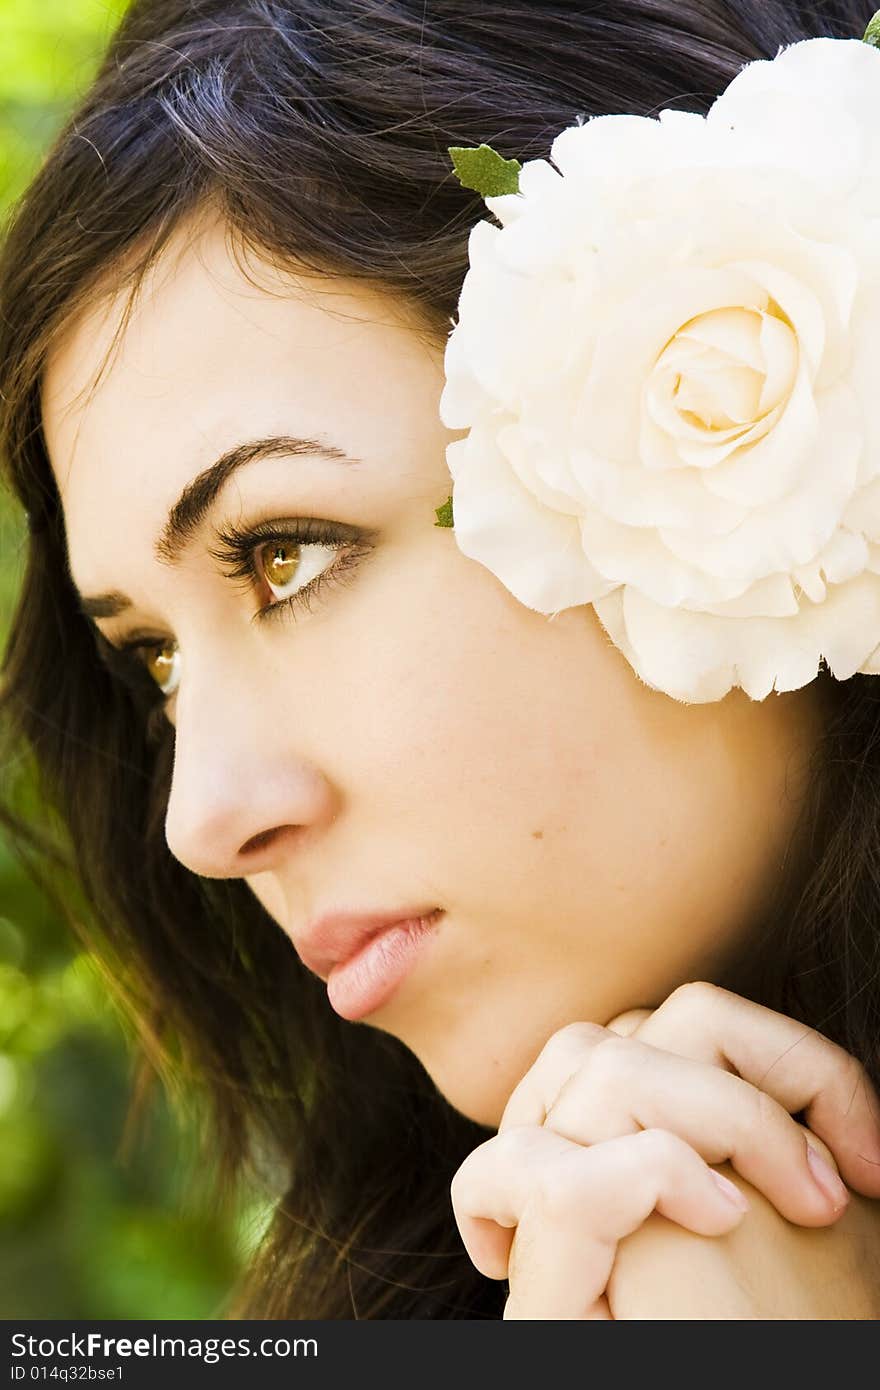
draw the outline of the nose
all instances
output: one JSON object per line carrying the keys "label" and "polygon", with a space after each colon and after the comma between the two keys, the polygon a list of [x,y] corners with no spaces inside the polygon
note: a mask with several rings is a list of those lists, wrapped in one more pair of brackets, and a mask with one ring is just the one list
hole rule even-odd
{"label": "nose", "polygon": [[336,790],[312,760],[298,749],[296,707],[301,702],[291,700],[291,715],[267,710],[262,693],[267,686],[239,675],[231,681],[227,674],[222,683],[183,682],[177,700],[173,772],[165,823],[166,839],[172,854],[194,873],[207,878],[236,878],[270,870],[294,854],[308,831],[330,823],[339,811]]}

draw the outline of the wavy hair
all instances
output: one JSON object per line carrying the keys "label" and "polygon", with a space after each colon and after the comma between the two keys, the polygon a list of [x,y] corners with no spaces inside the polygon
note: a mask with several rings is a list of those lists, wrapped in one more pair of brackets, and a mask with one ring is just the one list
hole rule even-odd
{"label": "wavy hair", "polygon": [[[121,686],[100,661],[95,632],[78,608],[67,567],[64,523],[41,429],[40,385],[47,352],[73,316],[106,293],[127,289],[133,302],[145,274],[184,217],[212,204],[243,244],[278,262],[371,281],[408,299],[440,342],[456,310],[471,226],[486,210],[452,175],[447,146],[489,143],[509,158],[546,158],[553,135],[580,117],[621,111],[650,116],[666,105],[705,113],[747,60],[775,57],[780,46],[821,35],[861,39],[875,0],[478,0],[134,0],[106,50],[100,69],[7,221],[0,250],[0,454],[6,478],[29,518],[23,577],[4,658],[0,713],[6,753],[2,823],[26,866],[86,936],[139,1022],[147,1074],[197,1078],[210,1101],[207,1140],[222,1182],[268,1162],[276,1176],[277,1204],[270,1226],[226,1312],[231,1318],[499,1318],[506,1289],[476,1272],[465,1252],[448,1201],[452,1173],[489,1132],[452,1109],[412,1054],[392,1036],[343,1021],[244,881],[201,880],[173,858],[163,837],[174,731],[151,717],[150,696]],[[722,983],[818,1027],[858,1056],[880,1083],[880,891],[880,692],[870,676],[835,683],[823,669],[832,704],[809,784],[808,860],[795,876],[784,873],[757,944]]]}

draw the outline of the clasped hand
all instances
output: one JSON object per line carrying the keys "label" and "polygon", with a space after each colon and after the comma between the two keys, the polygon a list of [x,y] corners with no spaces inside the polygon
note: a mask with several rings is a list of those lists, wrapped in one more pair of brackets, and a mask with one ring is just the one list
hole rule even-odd
{"label": "clasped hand", "polygon": [[[451,1187],[452,1208],[470,1259],[485,1276],[510,1281],[505,1319],[604,1319],[616,1317],[613,1278],[619,1244],[657,1216],[701,1237],[726,1237],[743,1223],[751,1205],[738,1186],[711,1166],[725,1164],[783,1218],[799,1227],[830,1227],[848,1207],[848,1187],[868,1197],[880,1197],[880,1104],[862,1067],[845,1051],[808,1027],[709,984],[695,983],[678,988],[659,1009],[622,1015],[607,1027],[575,1022],[555,1032],[508,1099],[497,1134],[474,1150],[456,1172]],[[719,1310],[697,1316],[763,1316],[762,1312]],[[684,1306],[680,1317],[696,1315]]]}

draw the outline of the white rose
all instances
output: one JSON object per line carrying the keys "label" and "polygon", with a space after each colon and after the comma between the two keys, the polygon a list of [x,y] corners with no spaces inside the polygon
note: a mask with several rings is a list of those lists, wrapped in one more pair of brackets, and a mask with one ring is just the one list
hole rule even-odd
{"label": "white rose", "polygon": [[880,109],[880,50],[858,40],[814,39],[744,67],[706,116],[665,110],[655,119],[626,115],[599,116],[559,133],[549,158],[524,164],[517,193],[485,199],[502,227],[483,220],[473,227],[456,325],[447,342],[441,416],[446,426],[469,433],[448,446],[456,541],[464,553],[488,567],[520,602],[545,614],[591,602],[614,643],[646,684],[684,702],[714,702],[739,685],[756,701],[814,680],[822,657],[839,680],[859,671],[880,674]]}

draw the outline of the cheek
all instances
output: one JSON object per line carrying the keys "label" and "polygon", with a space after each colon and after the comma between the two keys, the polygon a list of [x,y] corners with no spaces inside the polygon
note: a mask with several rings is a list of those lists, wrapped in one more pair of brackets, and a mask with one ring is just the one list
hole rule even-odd
{"label": "cheek", "polygon": [[471,910],[483,902],[509,945],[511,928],[524,955],[553,940],[563,950],[584,939],[632,964],[645,952],[674,961],[681,950],[696,953],[737,931],[777,868],[790,817],[782,798],[788,751],[783,722],[771,709],[732,699],[710,706],[683,706],[639,682],[588,606],[549,619],[520,605],[486,569],[461,555],[451,538],[439,532],[400,548],[352,590],[352,600],[332,623],[303,628],[314,648],[312,666],[341,674],[324,682],[302,717],[320,761],[346,792],[350,844],[376,846],[404,867],[416,862],[441,894]]}
{"label": "cheek", "polygon": [[596,648],[591,653],[584,614],[579,615],[577,641],[570,630],[520,606],[489,572],[446,543],[416,545],[371,577],[333,635],[337,666],[347,674],[337,687],[336,721],[347,729],[346,744],[357,743],[357,764],[364,758],[381,767],[380,784],[411,782],[424,792],[443,792],[457,810],[463,797],[494,789],[494,804],[507,788],[539,792],[542,779],[558,783],[561,765],[556,753],[578,754],[585,770],[592,766],[598,731],[589,728],[587,691],[595,674]]}
{"label": "cheek", "polygon": [[682,706],[639,682],[588,606],[548,620],[517,603],[487,570],[462,556],[445,536],[390,555],[325,622],[309,621],[291,643],[299,743],[344,793],[341,817],[326,840],[327,865],[350,865],[359,882],[428,897],[449,907],[449,920],[424,982],[374,1020],[410,1045],[452,1104],[483,1123],[496,1124],[508,1094],[553,1031],[577,1018],[606,1022],[629,1007],[656,1005],[684,980],[712,976],[715,961],[741,937],[777,869],[792,815],[783,795],[791,740],[786,708],[730,699],[713,706]]}
{"label": "cheek", "polygon": [[[440,543],[415,545],[371,577],[333,632],[334,666],[347,675],[321,696],[321,727],[340,729],[347,758],[339,757],[339,776],[355,797],[368,794],[371,816],[398,814],[446,836],[446,852],[479,859],[489,873],[494,853],[505,856],[504,875],[571,871],[574,852],[583,860],[586,835],[604,830],[606,846],[623,841],[617,826],[632,825],[631,798],[643,779],[659,787],[663,777],[651,767],[643,701],[630,669],[609,642],[591,607],[563,614],[551,620],[520,605],[485,568],[465,558],[445,536]],[[621,871],[628,858],[629,840],[621,845]]]}

